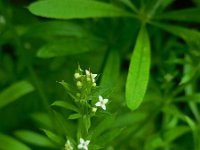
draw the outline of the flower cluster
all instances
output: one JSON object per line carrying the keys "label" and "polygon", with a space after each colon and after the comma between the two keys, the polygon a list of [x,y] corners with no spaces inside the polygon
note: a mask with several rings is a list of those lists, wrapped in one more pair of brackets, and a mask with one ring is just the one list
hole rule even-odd
{"label": "flower cluster", "polygon": [[79,66],[79,68],[74,75],[74,77],[77,81],[76,84],[79,89],[80,89],[82,88],[84,83],[86,83],[94,87],[96,86],[96,79],[95,79],[97,76],[97,74],[92,74],[89,70],[85,70],[85,76],[83,71]]}
{"label": "flower cluster", "polygon": [[[88,150],[88,146],[90,142],[90,140],[85,140],[82,138],[81,137],[78,145],[77,148],[81,150]],[[68,139],[66,143],[65,142],[65,146],[64,150],[73,150],[74,149],[72,145]]]}
{"label": "flower cluster", "polygon": [[73,148],[69,140],[67,140],[67,142],[65,144],[65,149],[63,150],[73,150]]}
{"label": "flower cluster", "polygon": [[[79,97],[83,98],[86,97],[90,94],[92,89],[96,87],[96,77],[98,76],[97,74],[93,74],[90,70],[85,70],[85,72],[79,67],[77,71],[75,72],[74,77],[76,81],[76,85],[79,90],[79,93],[76,94],[78,98]],[[106,110],[106,105],[108,101],[108,99],[104,99],[100,94],[98,97],[98,102],[96,102],[95,107],[92,107],[92,112],[96,112],[97,110],[97,108],[96,107],[100,107],[104,110]]]}
{"label": "flower cluster", "polygon": [[[96,111],[100,108],[104,110],[106,110],[106,104],[108,103],[108,99],[106,98],[102,98],[104,97],[99,94],[97,94],[98,88],[96,82],[98,75],[91,72],[90,69],[86,70],[82,70],[79,66],[78,68],[74,74],[74,77],[76,85],[75,93],[71,93],[72,97],[74,98],[77,105],[80,109],[80,112],[77,112],[83,117],[87,116],[89,119],[94,116]],[[89,147],[90,140],[85,140],[82,138],[81,137],[78,145],[77,143],[77,148],[81,150],[88,150],[88,145]],[[76,149],[76,148],[73,143],[73,146],[68,139],[67,142],[65,144],[65,150],[71,150]],[[86,131],[87,134],[89,128],[84,121],[82,122],[83,124],[81,125],[85,126],[84,132]],[[64,82],[59,82],[68,89],[69,89],[68,86],[69,88],[68,84],[63,81]]]}

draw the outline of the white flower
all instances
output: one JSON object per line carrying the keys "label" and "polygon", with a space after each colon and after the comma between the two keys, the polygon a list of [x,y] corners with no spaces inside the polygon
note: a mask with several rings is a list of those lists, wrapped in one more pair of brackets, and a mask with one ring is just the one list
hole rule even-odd
{"label": "white flower", "polygon": [[67,142],[65,144],[65,150],[73,150],[73,148],[69,140],[67,140]]}
{"label": "white flower", "polygon": [[97,74],[92,74],[89,70],[85,70],[87,76],[90,76],[92,79],[93,84],[95,81],[96,76],[97,78]]}
{"label": "white flower", "polygon": [[108,99],[103,99],[103,97],[101,96],[99,96],[99,100],[95,105],[102,108],[102,109],[106,110],[106,104],[108,101]]}
{"label": "white flower", "polygon": [[81,149],[88,150],[88,146],[90,142],[89,140],[84,141],[84,139],[80,138],[80,144],[78,145],[78,149]]}

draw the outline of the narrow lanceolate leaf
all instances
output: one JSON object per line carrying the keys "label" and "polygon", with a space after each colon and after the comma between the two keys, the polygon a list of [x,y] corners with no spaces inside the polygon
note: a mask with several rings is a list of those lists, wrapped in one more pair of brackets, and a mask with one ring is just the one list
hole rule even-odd
{"label": "narrow lanceolate leaf", "polygon": [[5,106],[13,102],[24,95],[29,93],[33,91],[34,89],[34,88],[29,82],[25,81],[22,81],[18,82],[14,84],[13,84],[9,87],[0,93],[0,108]]}
{"label": "narrow lanceolate leaf", "polygon": [[118,51],[114,50],[111,50],[109,54],[107,59],[106,64],[104,68],[103,74],[102,76],[100,85],[106,90],[110,89],[114,87],[114,85],[116,85],[119,75],[120,69],[120,55]]}
{"label": "narrow lanceolate leaf", "polygon": [[0,150],[31,150],[31,149],[22,143],[15,139],[9,136],[2,134],[0,134]]}
{"label": "narrow lanceolate leaf", "polygon": [[124,10],[110,4],[97,1],[85,0],[42,0],[44,1],[39,1],[31,4],[28,8],[33,14],[40,16],[49,18],[64,19],[83,18],[102,17],[114,17],[127,16],[131,16],[131,14],[130,14]]}
{"label": "narrow lanceolate leaf", "polygon": [[149,77],[150,65],[150,43],[147,31],[146,31],[145,27],[142,27],[137,38],[136,43],[131,59],[128,75],[126,85],[126,100],[127,104],[130,109],[135,110],[141,103],[145,94],[148,82]]}
{"label": "narrow lanceolate leaf", "polygon": [[179,21],[195,22],[199,23],[200,21],[200,8],[188,8],[190,9],[185,9],[172,11],[170,12],[166,12],[160,15],[158,13],[157,18],[160,19],[172,20]]}
{"label": "narrow lanceolate leaf", "polygon": [[27,130],[19,130],[15,132],[15,135],[23,141],[29,143],[33,145],[44,147],[55,147],[55,146],[52,141],[45,136],[41,134],[31,131]]}
{"label": "narrow lanceolate leaf", "polygon": [[55,106],[56,106],[64,108],[68,110],[73,110],[71,111],[79,112],[79,109],[77,107],[70,103],[65,101],[56,101],[52,104],[50,105]]}
{"label": "narrow lanceolate leaf", "polygon": [[173,25],[164,23],[156,23],[153,25],[157,25],[156,26],[161,28],[175,35],[180,37],[181,38],[188,44],[190,48],[195,49],[196,49],[196,54],[200,55],[199,53],[200,43],[200,32],[196,30],[187,28],[180,26]]}
{"label": "narrow lanceolate leaf", "polygon": [[41,58],[49,58],[62,56],[73,55],[83,53],[105,47],[105,45],[102,40],[97,39],[93,39],[73,38],[75,39],[71,39],[57,40],[53,42],[49,43],[48,43],[40,48],[38,52],[37,51],[37,56]]}

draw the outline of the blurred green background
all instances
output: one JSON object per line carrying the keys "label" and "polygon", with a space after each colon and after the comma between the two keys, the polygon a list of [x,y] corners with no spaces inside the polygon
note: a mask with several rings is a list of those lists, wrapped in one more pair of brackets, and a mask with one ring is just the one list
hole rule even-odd
{"label": "blurred green background", "polygon": [[[0,150],[26,150],[23,146],[25,145],[31,149],[63,149],[62,146],[56,148],[51,146],[46,138],[42,139],[31,134],[17,134],[17,131],[26,130],[40,134],[45,137],[43,133],[40,129],[46,126],[41,123],[52,124],[44,119],[47,116],[51,116],[52,109],[50,105],[56,100],[69,98],[64,90],[56,81],[64,80],[70,84],[74,84],[73,75],[78,65],[85,69],[90,68],[92,72],[100,74],[99,78],[97,82],[104,90],[111,101],[109,107],[109,111],[116,117],[112,124],[108,128],[116,128],[115,134],[120,129],[124,129],[112,140],[105,143],[103,149],[136,150],[200,150],[200,114],[199,110],[200,96],[199,80],[200,74],[200,66],[199,62],[200,54],[200,0],[98,0],[102,3],[108,4],[109,6],[107,11],[103,9],[99,16],[92,6],[85,8],[89,15],[82,18],[80,8],[88,3],[80,2],[76,7],[70,6],[75,13],[73,17],[67,14],[68,6],[64,18],[48,16],[41,14],[47,11],[50,15],[52,10],[48,11],[48,6],[37,10],[31,9],[30,4],[40,2],[32,0],[0,0]],[[151,47],[151,55],[150,74],[145,72],[138,75],[139,77],[147,75],[148,79],[148,84],[143,101],[139,108],[133,111],[128,108],[125,96],[128,90],[133,90],[130,88],[126,88],[127,77],[131,70],[129,67],[132,61],[132,55],[140,29],[143,24],[146,24]],[[112,5],[131,14],[131,18],[118,11],[110,13]],[[24,138],[36,139],[27,142]],[[139,42],[145,44],[145,40]],[[141,86],[147,86],[141,82]],[[42,118],[42,114],[46,116]]]}

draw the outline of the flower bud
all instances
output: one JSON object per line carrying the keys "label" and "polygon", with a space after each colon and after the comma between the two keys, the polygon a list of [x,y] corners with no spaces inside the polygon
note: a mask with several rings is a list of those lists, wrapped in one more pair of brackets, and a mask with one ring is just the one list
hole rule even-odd
{"label": "flower bud", "polygon": [[85,79],[89,82],[92,80],[90,79],[92,78],[88,77]]}
{"label": "flower bud", "polygon": [[74,76],[75,79],[77,79],[81,77],[81,75],[79,73],[75,73]]}
{"label": "flower bud", "polygon": [[92,107],[92,112],[94,112],[94,114],[97,110],[97,108],[96,107]]}
{"label": "flower bud", "polygon": [[77,83],[77,87],[80,88],[82,87],[82,84],[79,80]]}
{"label": "flower bud", "polygon": [[96,87],[96,83],[95,82],[91,85],[94,87]]}

